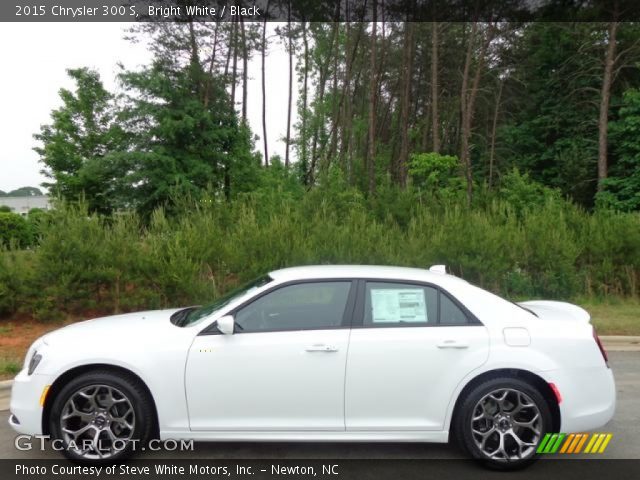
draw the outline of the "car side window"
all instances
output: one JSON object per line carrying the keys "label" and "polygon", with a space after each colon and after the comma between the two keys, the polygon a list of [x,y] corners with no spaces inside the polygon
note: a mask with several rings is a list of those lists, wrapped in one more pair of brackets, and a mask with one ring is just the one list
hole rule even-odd
{"label": "car side window", "polygon": [[440,323],[444,325],[453,325],[468,324],[469,322],[467,315],[445,294],[441,293],[440,296]]}
{"label": "car side window", "polygon": [[398,283],[366,282],[365,296],[364,327],[412,326],[418,326],[435,325],[438,320],[438,291],[432,287],[419,285]]}
{"label": "car side window", "polygon": [[323,282],[303,283],[285,286],[264,295],[236,312],[235,319],[238,333],[301,330],[339,328],[342,324],[351,286],[351,281],[339,281],[337,282]]}

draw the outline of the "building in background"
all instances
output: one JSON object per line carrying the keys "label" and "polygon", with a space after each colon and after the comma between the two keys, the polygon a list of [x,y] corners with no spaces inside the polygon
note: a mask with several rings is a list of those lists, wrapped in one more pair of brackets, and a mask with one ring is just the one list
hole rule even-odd
{"label": "building in background", "polygon": [[0,206],[6,206],[10,208],[13,213],[16,213],[22,216],[26,216],[30,210],[35,208],[45,210],[50,210],[52,207],[49,196],[45,195],[34,195],[30,196],[0,196]]}

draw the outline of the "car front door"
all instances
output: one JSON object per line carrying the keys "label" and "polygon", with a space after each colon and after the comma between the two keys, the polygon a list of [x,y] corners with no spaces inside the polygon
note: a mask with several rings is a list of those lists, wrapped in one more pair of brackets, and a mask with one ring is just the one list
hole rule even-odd
{"label": "car front door", "polygon": [[186,367],[186,389],[191,430],[289,431],[294,430],[344,430],[344,383],[349,331],[355,298],[355,282],[337,280],[305,282],[279,286],[246,303],[232,312],[235,322],[235,332],[231,335],[223,335],[211,328],[197,336],[190,350]]}
{"label": "car front door", "polygon": [[348,354],[345,399],[345,419],[347,431],[376,431],[443,430],[449,402],[455,389],[465,376],[485,362],[489,352],[488,331],[458,302],[435,286],[385,281],[362,281],[360,285],[358,306],[355,313]]}

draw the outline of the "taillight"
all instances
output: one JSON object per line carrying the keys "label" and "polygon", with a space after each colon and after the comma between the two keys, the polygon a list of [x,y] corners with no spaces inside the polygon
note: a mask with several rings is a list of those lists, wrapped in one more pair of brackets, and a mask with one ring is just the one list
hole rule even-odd
{"label": "taillight", "polygon": [[550,382],[549,384],[548,384],[554,394],[556,398],[557,403],[560,404],[562,401],[562,397],[559,390],[555,384]]}
{"label": "taillight", "polygon": [[597,334],[595,327],[593,327],[593,336],[607,365],[608,368],[608,356],[602,344],[602,343]]}

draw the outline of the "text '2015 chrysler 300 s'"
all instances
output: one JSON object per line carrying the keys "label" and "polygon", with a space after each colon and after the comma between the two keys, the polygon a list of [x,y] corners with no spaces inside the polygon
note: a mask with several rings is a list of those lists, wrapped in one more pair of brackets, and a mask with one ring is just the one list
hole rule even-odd
{"label": "text '2015 chrysler 300 s'", "polygon": [[306,266],[273,271],[206,306],[126,314],[85,321],[51,332],[34,342],[13,385],[10,422],[16,431],[30,435],[47,434],[65,445],[64,454],[77,461],[100,463],[118,461],[133,453],[131,445],[154,438],[205,441],[330,441],[447,442],[453,437],[468,455],[496,467],[521,467],[535,459],[538,444],[547,432],[582,432],[601,427],[613,417],[616,386],[605,353],[584,309],[564,302],[536,301],[514,304],[444,272],[441,266],[424,269],[370,266]]}

